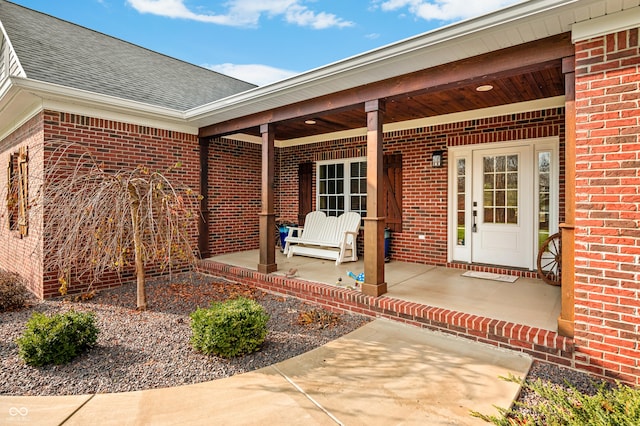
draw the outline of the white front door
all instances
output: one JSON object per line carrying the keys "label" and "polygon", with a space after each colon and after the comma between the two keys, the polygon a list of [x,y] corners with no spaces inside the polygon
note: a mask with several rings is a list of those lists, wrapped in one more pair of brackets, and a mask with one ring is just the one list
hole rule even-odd
{"label": "white front door", "polygon": [[533,173],[534,162],[532,145],[525,145],[492,149],[483,149],[473,150],[472,156],[471,221],[471,262],[476,263],[499,265],[514,267],[531,268],[534,248],[533,234],[536,227],[534,223],[534,206],[535,208]]}

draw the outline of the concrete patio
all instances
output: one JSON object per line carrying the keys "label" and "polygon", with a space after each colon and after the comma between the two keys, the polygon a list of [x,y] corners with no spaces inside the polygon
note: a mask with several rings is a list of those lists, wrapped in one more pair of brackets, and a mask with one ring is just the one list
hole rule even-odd
{"label": "concrete patio", "polygon": [[[552,331],[557,330],[557,319],[560,314],[561,304],[561,296],[560,287],[550,286],[537,279],[520,277],[513,283],[466,277],[461,275],[466,271],[460,269],[439,267],[428,265],[391,261],[385,265],[385,277],[389,291],[384,295],[388,297],[504,321]],[[301,280],[345,287],[354,285],[355,281],[347,275],[348,270],[356,274],[364,271],[363,261],[344,263],[337,267],[333,261],[301,256],[287,257],[278,251],[276,255],[278,270],[274,275],[287,276],[289,272],[295,270],[294,277]],[[248,269],[256,270],[259,259],[258,249],[216,256],[209,260]]]}
{"label": "concrete patio", "polygon": [[125,393],[46,397],[0,396],[0,424],[52,426],[56,425],[203,425],[207,424],[252,425],[275,424],[338,425],[487,425],[484,421],[470,416],[471,410],[487,414],[498,414],[494,406],[509,407],[518,394],[519,386],[498,378],[512,374],[524,378],[533,362],[529,356],[386,320],[378,319],[318,349],[263,369],[225,379],[185,386]]}

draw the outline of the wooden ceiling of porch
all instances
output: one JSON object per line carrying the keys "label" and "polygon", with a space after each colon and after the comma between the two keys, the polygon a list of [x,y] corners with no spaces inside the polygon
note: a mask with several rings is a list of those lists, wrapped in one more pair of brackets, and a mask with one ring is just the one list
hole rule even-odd
{"label": "wooden ceiling of porch", "polygon": [[[363,105],[366,100],[381,99],[387,104],[383,123],[392,123],[558,96],[565,94],[562,58],[573,55],[573,47],[567,35],[540,41],[441,66],[287,106],[282,108],[201,129],[201,136],[212,136],[240,132],[260,137],[259,123],[274,123],[276,140],[287,140],[346,130],[366,127],[366,115]],[[492,85],[492,90],[481,92],[475,89],[482,85]],[[314,120],[315,124],[306,124],[305,120]]]}

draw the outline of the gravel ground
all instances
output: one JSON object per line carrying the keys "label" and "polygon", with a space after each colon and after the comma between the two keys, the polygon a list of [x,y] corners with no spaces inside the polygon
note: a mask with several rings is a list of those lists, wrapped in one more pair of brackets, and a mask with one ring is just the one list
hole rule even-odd
{"label": "gravel ground", "polygon": [[[28,308],[18,311],[0,313],[0,395],[62,395],[121,392],[189,384],[222,378],[268,366],[316,348],[365,324],[372,319],[356,315],[327,315],[333,319],[321,327],[318,322],[307,325],[299,323],[300,314],[318,310],[317,306],[297,299],[269,294],[247,286],[218,278],[197,274],[185,274],[174,277],[171,281],[157,280],[147,283],[148,310],[142,313],[135,310],[135,286],[129,285],[99,293],[92,299],[82,302],[63,300],[51,300],[35,303]],[[271,316],[268,325],[269,333],[261,351],[241,357],[230,359],[202,355],[191,348],[189,341],[191,334],[189,314],[199,307],[207,307],[212,300],[221,300],[238,295],[249,296],[258,301]],[[100,334],[96,346],[67,365],[35,368],[25,365],[19,358],[15,339],[21,335],[25,324],[33,312],[54,313],[71,310],[96,312]],[[573,370],[545,363],[535,362],[526,380],[540,379],[564,386],[567,381],[583,392],[593,393],[596,388],[590,375]],[[519,402],[532,403],[539,397],[525,389],[519,397]]]}
{"label": "gravel ground", "polygon": [[[334,316],[327,313],[326,322],[320,321],[307,325],[299,323],[299,314],[316,310],[318,306],[295,299],[269,294],[247,286],[200,274],[175,275],[172,281],[157,280],[147,284],[147,298],[149,309],[144,312],[136,311],[135,286],[129,285],[98,293],[93,299],[82,302],[59,300],[48,300],[19,311],[0,313],[0,395],[62,395],[121,392],[189,384],[222,378],[254,370],[282,361],[320,346],[363,325],[372,319],[362,316],[345,314]],[[191,331],[189,314],[199,307],[207,307],[212,300],[222,300],[239,295],[252,297],[262,305],[270,316],[266,341],[258,352],[241,357],[230,359],[204,355],[193,350],[190,344]],[[95,312],[100,333],[96,346],[66,365],[35,368],[25,365],[19,357],[15,339],[22,334],[25,324],[34,311],[50,314],[71,310]]]}

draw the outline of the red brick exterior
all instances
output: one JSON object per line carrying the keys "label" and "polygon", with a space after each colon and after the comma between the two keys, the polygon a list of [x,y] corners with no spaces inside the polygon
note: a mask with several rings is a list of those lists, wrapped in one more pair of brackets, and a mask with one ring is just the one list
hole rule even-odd
{"label": "red brick exterior", "polygon": [[261,205],[261,146],[253,143],[224,140],[211,140],[209,148],[209,200],[208,204],[209,212],[209,248],[212,255],[248,250],[258,248],[259,244],[259,216]]}
{"label": "red brick exterior", "polygon": [[[54,142],[72,142],[84,145],[106,169],[120,170],[143,166],[153,170],[165,171],[178,162],[183,164],[168,176],[198,192],[199,187],[199,149],[196,135],[182,133],[84,116],[50,111],[43,111],[3,141],[2,158],[6,163],[9,154],[22,144],[29,144],[29,189],[31,196],[36,195],[38,179],[43,176],[43,166],[51,154],[51,149],[42,146],[50,147]],[[45,266],[50,262],[42,258],[42,250],[33,246],[40,243],[40,223],[36,213],[40,209],[33,209],[30,213],[29,235],[22,241],[8,234],[7,227],[3,227],[0,238],[11,241],[0,248],[0,259],[3,268],[14,270],[28,279],[30,288],[39,298],[59,296],[58,271]],[[93,288],[98,289],[117,286],[134,278],[132,270],[126,270],[119,277],[116,273],[107,275],[94,284]],[[86,291],[86,283],[71,282],[70,292]],[[194,248],[197,240],[195,221],[193,231]],[[6,188],[6,174],[0,174],[3,178],[1,187]],[[148,272],[152,275],[158,272],[150,268]],[[69,157],[71,164],[77,160],[73,157]]]}
{"label": "red brick exterior", "polygon": [[640,53],[638,28],[576,43],[576,112],[577,130],[576,153],[576,211],[575,250],[576,266],[575,289],[575,366],[594,373],[640,385],[640,279],[640,176],[637,172],[640,168]]}
{"label": "red brick exterior", "polygon": [[[447,265],[447,201],[448,191],[447,168],[433,168],[430,163],[433,151],[450,147],[484,143],[513,141],[554,136],[558,136],[560,141],[560,199],[564,200],[564,108],[516,114],[385,133],[383,149],[385,153],[402,153],[403,169],[403,232],[393,234],[391,249],[393,259],[408,262],[441,265]],[[279,171],[276,192],[277,217],[296,223],[298,214],[298,188],[297,175],[298,163],[366,156],[366,137],[353,138],[278,149],[277,161]],[[426,240],[418,240],[418,235],[426,235]],[[564,212],[564,202],[561,202],[560,211]]]}
{"label": "red brick exterior", "polygon": [[[17,231],[10,231],[8,223],[6,197],[8,182],[7,169],[10,155],[17,152],[20,147],[26,146],[29,151],[28,173],[37,175],[42,166],[43,160],[42,144],[44,139],[43,122],[42,114],[37,114],[1,142],[0,149],[0,203],[2,203],[0,219],[0,268],[11,272],[15,272],[21,275],[30,291],[40,298],[44,297],[42,285],[43,265],[40,254],[42,225],[41,214],[35,211],[29,211],[28,216],[29,227],[27,236],[21,239]],[[30,201],[37,194],[39,187],[37,179],[30,179],[28,188]]]}

